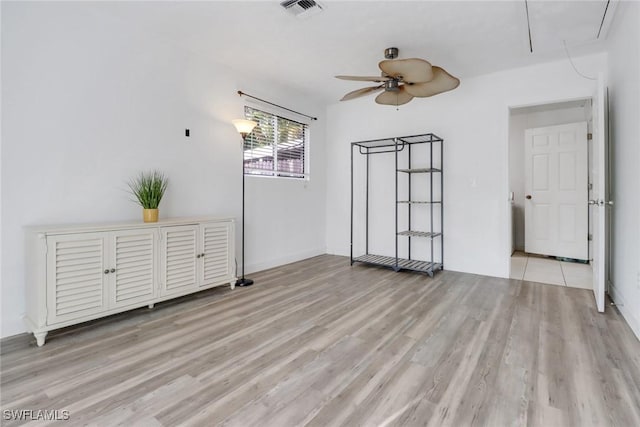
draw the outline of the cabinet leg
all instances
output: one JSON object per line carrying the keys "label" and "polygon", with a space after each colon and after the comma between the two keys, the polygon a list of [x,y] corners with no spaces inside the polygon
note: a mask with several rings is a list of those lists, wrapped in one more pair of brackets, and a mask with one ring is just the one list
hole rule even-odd
{"label": "cabinet leg", "polygon": [[148,305],[149,310],[150,309],[153,309],[154,307],[154,303],[152,303]]}
{"label": "cabinet leg", "polygon": [[34,332],[34,337],[36,338],[37,346],[40,347],[44,345],[45,343],[45,339],[48,333],[49,332],[45,331],[43,332]]}
{"label": "cabinet leg", "polygon": [[233,280],[228,283],[230,283],[230,287],[232,291],[235,287],[235,282],[237,281]]}

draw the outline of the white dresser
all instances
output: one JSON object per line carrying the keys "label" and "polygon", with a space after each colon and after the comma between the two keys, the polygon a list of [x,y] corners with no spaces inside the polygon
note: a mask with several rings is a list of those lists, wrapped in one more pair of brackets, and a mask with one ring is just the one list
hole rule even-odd
{"label": "white dresser", "polygon": [[129,222],[119,223],[27,227],[26,263],[27,293],[27,309],[25,319],[28,328],[36,338],[38,346],[43,346],[48,331],[144,306],[152,308],[154,303],[230,283],[232,290],[235,284],[235,227],[233,218],[204,218],[163,219],[156,223]]}

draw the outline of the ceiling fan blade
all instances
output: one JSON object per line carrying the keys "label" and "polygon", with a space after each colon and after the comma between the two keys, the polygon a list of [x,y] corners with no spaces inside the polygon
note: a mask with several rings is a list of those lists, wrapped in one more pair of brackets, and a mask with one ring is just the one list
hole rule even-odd
{"label": "ceiling fan blade", "polygon": [[339,75],[334,77],[344,80],[359,81],[385,82],[386,81],[391,80],[391,78],[384,76],[351,76]]}
{"label": "ceiling fan blade", "polygon": [[422,83],[430,81],[433,77],[432,66],[428,61],[417,58],[408,58],[410,59],[394,60],[384,60],[379,63],[379,67],[385,74],[397,78],[402,77],[402,81],[414,83]]}
{"label": "ceiling fan blade", "polygon": [[379,90],[383,88],[385,86],[382,85],[378,86],[368,87],[356,90],[353,91],[348,93],[341,98],[340,101],[344,101],[353,99],[370,94],[371,93]]}
{"label": "ceiling fan blade", "polygon": [[408,84],[404,85],[406,92],[416,97],[429,97],[444,92],[452,90],[459,86],[460,80],[452,76],[443,69],[437,66],[433,66],[434,79],[426,83]]}
{"label": "ceiling fan blade", "polygon": [[404,85],[399,87],[399,90],[395,91],[385,91],[380,94],[375,98],[375,102],[379,104],[386,105],[394,105],[394,106],[406,104],[413,99],[413,96],[407,93]]}

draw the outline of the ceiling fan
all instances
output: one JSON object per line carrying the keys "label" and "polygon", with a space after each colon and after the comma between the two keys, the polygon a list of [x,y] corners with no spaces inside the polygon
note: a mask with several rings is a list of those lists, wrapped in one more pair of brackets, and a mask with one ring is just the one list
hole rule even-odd
{"label": "ceiling fan", "polygon": [[359,89],[346,94],[340,101],[349,100],[383,90],[375,99],[376,103],[386,105],[402,105],[407,103],[415,97],[428,97],[454,89],[459,86],[459,79],[450,75],[441,67],[433,66],[426,60],[417,58],[401,59],[396,59],[398,55],[398,48],[392,47],[384,50],[385,59],[378,64],[382,72],[380,77],[372,76],[350,76],[340,75],[335,77],[339,79],[358,81],[368,81],[378,83],[378,85]]}

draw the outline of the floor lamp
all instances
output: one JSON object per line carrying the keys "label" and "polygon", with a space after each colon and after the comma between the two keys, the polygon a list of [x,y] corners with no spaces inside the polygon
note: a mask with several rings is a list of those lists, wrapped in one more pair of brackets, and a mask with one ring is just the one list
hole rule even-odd
{"label": "floor lamp", "polygon": [[252,285],[255,281],[245,278],[244,274],[245,272],[245,197],[245,181],[244,158],[244,153],[246,138],[257,124],[255,121],[242,119],[234,119],[232,122],[242,137],[243,141],[242,146],[242,273],[241,278],[237,279],[235,286],[245,287]]}

